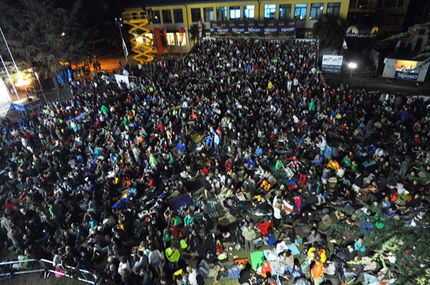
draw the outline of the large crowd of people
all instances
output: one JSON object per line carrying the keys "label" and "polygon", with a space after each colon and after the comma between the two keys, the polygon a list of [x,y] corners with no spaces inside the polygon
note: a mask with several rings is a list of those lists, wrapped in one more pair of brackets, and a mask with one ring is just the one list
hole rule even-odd
{"label": "large crowd of people", "polygon": [[[329,86],[318,66],[318,48],[315,41],[244,39],[219,39],[199,42],[185,58],[136,65],[119,63],[117,74],[127,74],[130,82],[116,82],[114,75],[95,73],[92,79],[76,79],[71,85],[73,99],[48,104],[41,109],[24,114],[17,123],[4,119],[1,131],[1,196],[3,203],[1,225],[5,250],[13,250],[20,256],[51,259],[57,270],[74,274],[81,268],[95,273],[97,284],[201,284],[202,280],[216,284],[220,279],[235,278],[242,284],[335,284],[362,277],[364,284],[382,281],[392,283],[396,278],[386,276],[377,261],[370,261],[364,265],[347,263],[362,257],[366,249],[361,235],[340,244],[334,236],[334,224],[354,223],[354,215],[337,210],[334,206],[340,206],[353,212],[365,204],[378,205],[390,216],[412,226],[425,218],[429,204],[425,197],[430,177],[429,137],[430,133],[429,110],[423,99],[351,89],[346,85]],[[263,243],[268,249],[261,267],[255,268],[251,256]],[[232,251],[241,262],[233,263]]]}

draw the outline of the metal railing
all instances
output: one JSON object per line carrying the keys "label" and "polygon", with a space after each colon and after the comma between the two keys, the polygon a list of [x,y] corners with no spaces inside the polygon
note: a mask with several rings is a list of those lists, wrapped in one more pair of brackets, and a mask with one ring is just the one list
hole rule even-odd
{"label": "metal railing", "polygon": [[86,270],[81,269],[77,269],[73,267],[63,268],[62,267],[58,268],[54,267],[51,260],[41,259],[26,259],[28,260],[22,259],[24,260],[20,260],[6,261],[0,262],[0,280],[9,279],[13,277],[14,275],[31,274],[37,273],[42,274],[45,279],[49,277],[51,274],[59,278],[64,277],[69,278],[83,282],[91,284],[95,284],[96,276],[90,272]]}
{"label": "metal railing", "polygon": [[21,260],[5,261],[0,263],[0,279],[7,279],[11,278],[15,275],[35,273],[41,273],[45,271],[45,269],[41,264],[40,260],[34,259],[26,259],[28,260],[23,259],[25,260]]}

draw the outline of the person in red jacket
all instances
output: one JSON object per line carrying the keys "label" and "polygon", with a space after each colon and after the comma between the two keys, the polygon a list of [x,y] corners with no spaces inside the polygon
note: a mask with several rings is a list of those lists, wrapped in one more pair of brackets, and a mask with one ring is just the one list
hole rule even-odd
{"label": "person in red jacket", "polygon": [[258,224],[258,229],[259,229],[262,236],[268,236],[269,234],[269,229],[273,227],[274,225],[272,221],[270,220],[268,216],[266,216],[265,218],[264,216],[264,221]]}

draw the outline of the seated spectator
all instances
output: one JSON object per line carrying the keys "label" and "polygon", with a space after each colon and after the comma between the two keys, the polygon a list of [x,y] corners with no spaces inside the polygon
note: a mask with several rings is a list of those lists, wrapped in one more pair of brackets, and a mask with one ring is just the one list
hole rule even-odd
{"label": "seated spectator", "polygon": [[238,279],[239,275],[239,274],[242,269],[241,265],[235,264],[231,265],[223,266],[218,266],[215,277],[215,280],[211,283],[216,284],[218,284],[220,280],[224,278],[227,279],[234,279],[232,280]]}
{"label": "seated spectator", "polygon": [[264,221],[260,222],[257,226],[262,236],[265,237],[269,235],[269,229],[273,228],[274,224],[273,223],[270,219],[271,218],[267,217],[268,216],[264,217]]}
{"label": "seated spectator", "polygon": [[310,233],[306,238],[304,242],[305,245],[311,245],[316,243],[320,243],[322,242],[322,238],[320,233],[318,231],[316,227],[312,228]]}

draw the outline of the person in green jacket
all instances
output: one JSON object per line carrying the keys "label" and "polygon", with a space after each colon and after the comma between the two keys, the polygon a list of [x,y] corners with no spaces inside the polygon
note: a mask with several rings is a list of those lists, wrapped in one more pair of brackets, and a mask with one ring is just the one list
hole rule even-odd
{"label": "person in green jacket", "polygon": [[312,99],[309,103],[309,108],[308,108],[310,112],[314,112],[315,110],[315,101]]}
{"label": "person in green jacket", "polygon": [[173,243],[170,246],[165,249],[165,256],[167,260],[171,263],[177,263],[180,259],[181,255],[180,252]]}

